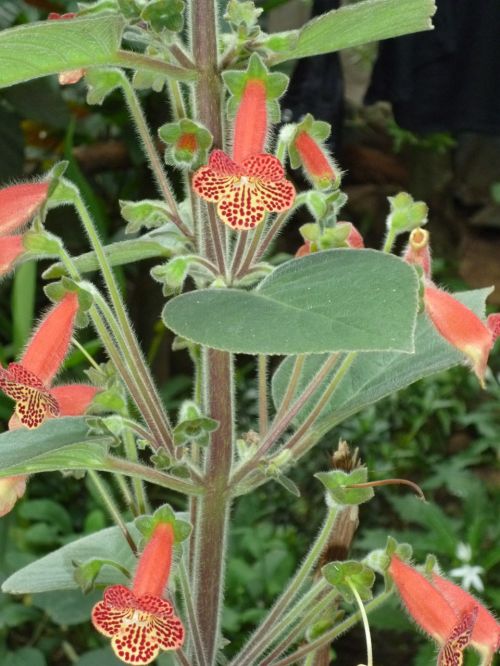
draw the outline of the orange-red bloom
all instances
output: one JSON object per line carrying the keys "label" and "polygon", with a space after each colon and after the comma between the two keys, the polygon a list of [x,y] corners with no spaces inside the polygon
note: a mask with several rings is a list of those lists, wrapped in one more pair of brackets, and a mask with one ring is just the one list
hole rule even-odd
{"label": "orange-red bloom", "polygon": [[[7,187],[0,190],[0,237],[6,236],[12,232],[18,230],[28,223],[47,198],[50,183],[44,182],[38,183],[27,183],[19,184]],[[0,243],[4,243],[1,239]]]}
{"label": "orange-red bloom", "polygon": [[20,234],[15,236],[7,236],[0,239],[0,276],[4,275],[10,272],[17,259],[18,259],[24,254],[25,250],[23,242],[23,238]]}
{"label": "orange-red bloom", "polygon": [[262,79],[249,79],[245,86],[235,119],[233,145],[233,159],[237,164],[241,164],[253,155],[258,155],[264,152],[267,129],[266,84]]}
{"label": "orange-red bloom", "polygon": [[26,484],[27,476],[15,476],[0,479],[0,517],[2,517],[11,511],[18,499],[24,495],[26,488]]}
{"label": "orange-red bloom", "polygon": [[484,377],[490,352],[494,343],[494,337],[492,332],[485,323],[468,308],[448,293],[429,283],[424,287],[424,299],[426,311],[437,330],[447,341],[467,356],[482,386],[484,386]]}
{"label": "orange-red bloom", "polygon": [[456,585],[433,573],[432,582],[412,567],[393,554],[389,570],[406,609],[417,624],[441,646],[436,666],[460,666],[463,662],[463,651],[470,644],[491,659],[498,646],[499,625],[490,613],[473,597]]}
{"label": "orange-red bloom", "polygon": [[295,196],[295,190],[292,184],[286,179],[282,165],[276,157],[266,154],[253,155],[239,164],[232,160],[222,150],[213,150],[210,156],[208,165],[199,169],[193,176],[193,188],[196,193],[207,201],[217,203],[217,209],[220,219],[233,229],[242,230],[252,229],[263,221],[267,212],[278,212],[286,210],[292,206]]}
{"label": "orange-red bloom", "polygon": [[169,524],[159,523],[155,528],[152,536],[141,555],[131,590],[121,585],[114,585],[105,590],[103,599],[94,606],[92,613],[92,621],[95,628],[101,633],[111,639],[111,645],[117,657],[127,664],[145,665],[150,663],[157,657],[161,650],[177,650],[184,644],[184,628],[179,618],[175,616],[173,606],[163,596],[170,572],[174,540],[173,526]]}

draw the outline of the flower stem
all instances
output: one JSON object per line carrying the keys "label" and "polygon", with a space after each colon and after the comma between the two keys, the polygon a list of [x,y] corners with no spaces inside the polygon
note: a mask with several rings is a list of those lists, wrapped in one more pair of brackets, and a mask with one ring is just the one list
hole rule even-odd
{"label": "flower stem", "polygon": [[288,409],[295,395],[304,365],[306,356],[305,354],[300,354],[295,357],[295,359],[293,367],[285,394],[276,414],[276,419],[280,419]]}
{"label": "flower stem", "polygon": [[109,513],[119,528],[134,554],[137,552],[135,543],[123,519],[119,510],[116,505],[114,500],[105,484],[100,477],[100,475],[94,470],[89,469],[87,471],[89,478],[101,497]]}
{"label": "flower stem", "polygon": [[[301,647],[294,652],[279,660],[274,662],[273,666],[290,666],[293,664],[297,664],[310,653],[315,651],[332,642],[339,636],[346,631],[355,626],[361,617],[361,613],[358,611],[315,640]],[[385,603],[393,591],[384,591],[370,602],[364,607],[367,614],[375,610]]]}
{"label": "flower stem", "polygon": [[171,64],[159,59],[150,57],[140,53],[123,50],[119,50],[116,55],[116,64],[125,67],[129,67],[133,69],[143,69],[156,72],[181,80],[191,80],[196,79],[197,74],[194,70],[184,69]]}
{"label": "flower stem", "polygon": [[179,578],[188,621],[189,633],[192,639],[197,666],[206,666],[206,661],[195,612],[189,579],[183,557],[180,558],[178,570]]}
{"label": "flower stem", "polygon": [[267,357],[264,355],[258,355],[258,391],[259,413],[259,433],[261,438],[264,437],[268,429],[269,424],[268,419],[268,393],[267,370]]}
{"label": "flower stem", "polygon": [[183,223],[180,216],[175,198],[172,193],[170,184],[164,169],[163,164],[158,154],[139,100],[135,91],[127,78],[124,76],[121,86],[130,112],[139,134],[152,171],[161,192],[170,210],[172,217],[172,221],[187,238],[192,239],[192,233]]}
{"label": "flower stem", "polygon": [[288,585],[267,616],[239,654],[231,663],[234,666],[253,666],[255,655],[260,654],[262,645],[266,645],[268,641],[268,635],[273,631],[273,627],[296,597],[305,581],[310,574],[328,541],[334,526],[338,511],[338,507],[330,507],[326,519],[314,543],[305,559]]}
{"label": "flower stem", "polygon": [[238,278],[242,277],[248,273],[252,265],[253,260],[258,248],[265,226],[265,222],[262,222],[254,231],[250,244],[239,265],[233,264],[233,275]]}
{"label": "flower stem", "polygon": [[369,624],[367,616],[364,605],[360,596],[356,588],[347,577],[347,582],[355,598],[358,605],[364,629],[367,649],[367,666],[373,666],[373,654],[371,637]]}

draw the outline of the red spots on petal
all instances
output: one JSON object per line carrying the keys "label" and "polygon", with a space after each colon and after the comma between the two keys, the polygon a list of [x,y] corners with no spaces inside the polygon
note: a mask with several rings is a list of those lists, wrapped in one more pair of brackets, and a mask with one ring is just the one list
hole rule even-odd
{"label": "red spots on petal", "polygon": [[282,180],[284,177],[284,172],[283,167],[279,159],[272,155],[266,154],[258,154],[250,157],[242,163],[242,169],[245,175],[257,177],[263,180],[278,181]]}
{"label": "red spots on petal", "polygon": [[470,643],[473,630],[477,619],[478,611],[478,607],[474,607],[468,612],[463,614],[459,622],[453,629],[445,644],[442,648],[438,656],[437,666],[462,666],[463,662],[463,651]]}
{"label": "red spots on petal", "polygon": [[236,162],[235,162],[221,150],[216,149],[211,152],[209,159],[208,166],[211,170],[219,175],[234,176],[239,176],[241,173],[241,169]]}
{"label": "red spots on petal", "polygon": [[46,418],[59,416],[59,406],[55,398],[36,375],[19,364],[11,363],[7,369],[0,369],[0,389],[17,403],[15,411],[22,425],[31,429],[40,426]]}
{"label": "red spots on petal", "polygon": [[125,663],[144,665],[151,663],[158,655],[161,650],[177,650],[183,645],[185,633],[182,623],[174,614],[173,606],[166,600],[149,594],[138,598],[126,587],[118,585],[107,588],[104,594],[104,599],[96,604],[92,612],[92,621],[95,628],[104,635],[112,639],[111,645],[118,658]]}

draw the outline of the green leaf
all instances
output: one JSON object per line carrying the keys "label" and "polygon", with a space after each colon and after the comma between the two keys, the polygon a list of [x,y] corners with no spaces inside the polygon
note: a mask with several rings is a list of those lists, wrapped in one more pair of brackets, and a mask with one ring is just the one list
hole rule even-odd
{"label": "green leaf", "polygon": [[[116,562],[129,571],[133,571],[136,564],[136,559],[125,539],[119,527],[111,527],[76,540],[24,567],[9,577],[2,585],[2,591],[12,594],[20,594],[44,592],[59,590],[74,590],[79,588],[75,578],[75,570],[74,561],[79,563],[97,558]],[[128,584],[128,580],[117,568],[105,565],[96,580],[100,585],[117,584]],[[127,526],[135,542],[139,542],[140,534],[131,522]]]}
{"label": "green leaf", "polygon": [[[111,266],[120,266],[151,258],[165,256],[169,256],[170,252],[161,243],[151,239],[143,238],[138,238],[133,240],[121,241],[107,245],[104,249]],[[82,254],[74,259],[74,263],[80,273],[86,273],[99,270],[99,264],[94,251]],[[61,262],[57,262],[49,267],[41,276],[45,279],[56,279],[68,274],[65,267]]]}
{"label": "green leaf", "polygon": [[[354,361],[350,369],[348,378],[340,384],[323,412],[315,428],[318,434],[326,432],[365,407],[391,394],[408,386],[419,379],[464,363],[463,355],[442,338],[435,330],[426,315],[422,313],[418,316],[415,338],[415,353],[410,355],[392,352],[367,353],[359,355]],[[285,359],[274,375],[272,383],[273,398],[275,405],[279,405],[284,395],[295,359]],[[492,290],[482,289],[454,295],[479,316],[483,316],[485,299]],[[325,355],[314,355],[306,359],[297,392],[301,391],[316,374],[326,359]],[[314,406],[318,394],[314,395],[297,417],[301,421]],[[329,376],[325,383],[331,380]]]}
{"label": "green leaf", "polygon": [[411,352],[417,304],[417,278],[414,270],[396,257],[372,250],[337,249],[318,253],[282,264],[252,292],[233,289],[207,289],[181,295],[171,300],[162,312],[165,325],[184,338],[212,348],[246,354],[289,354],[346,351],[394,350]]}
{"label": "green leaf", "polygon": [[25,647],[20,649],[15,652],[9,652],[2,660],[2,666],[46,666],[46,662],[44,654],[39,649]]}
{"label": "green leaf", "polygon": [[184,18],[185,4],[183,0],[151,0],[141,14],[141,18],[150,23],[153,31],[160,32],[165,29],[175,32],[182,30],[184,23]]}
{"label": "green leaf", "polygon": [[85,419],[80,417],[66,417],[48,420],[35,430],[30,430],[22,428],[0,434],[0,445],[2,453],[0,460],[0,477],[64,469],[74,469],[97,468],[103,465],[107,457],[107,446],[112,442],[111,438],[89,436]]}
{"label": "green leaf", "polygon": [[36,22],[9,29],[0,33],[0,87],[8,87],[14,84],[63,71],[85,68],[97,65],[115,64],[124,24],[119,14],[93,17]]}
{"label": "green leaf", "polygon": [[337,51],[342,49],[397,36],[432,29],[431,17],[437,9],[434,0],[366,0],[331,11],[311,20],[299,31],[296,46],[286,53],[277,55],[273,61],[277,62]]}
{"label": "green leaf", "polygon": [[53,622],[63,626],[70,626],[83,623],[88,621],[90,617],[92,608],[102,597],[102,591],[93,592],[88,595],[84,595],[80,590],[59,590],[55,591],[45,592],[33,595],[31,601],[33,605],[44,610]]}

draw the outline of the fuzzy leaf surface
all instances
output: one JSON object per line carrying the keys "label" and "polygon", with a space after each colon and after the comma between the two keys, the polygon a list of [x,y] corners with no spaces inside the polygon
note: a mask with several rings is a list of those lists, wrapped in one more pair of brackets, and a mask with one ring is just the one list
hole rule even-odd
{"label": "fuzzy leaf surface", "polygon": [[173,299],[164,308],[163,319],[166,326],[185,339],[213,348],[239,353],[254,354],[289,354],[346,351],[394,350],[412,352],[417,303],[417,279],[415,271],[397,257],[372,250],[336,249],[289,261],[279,267],[253,291],[230,289],[208,289],[184,294]]}

